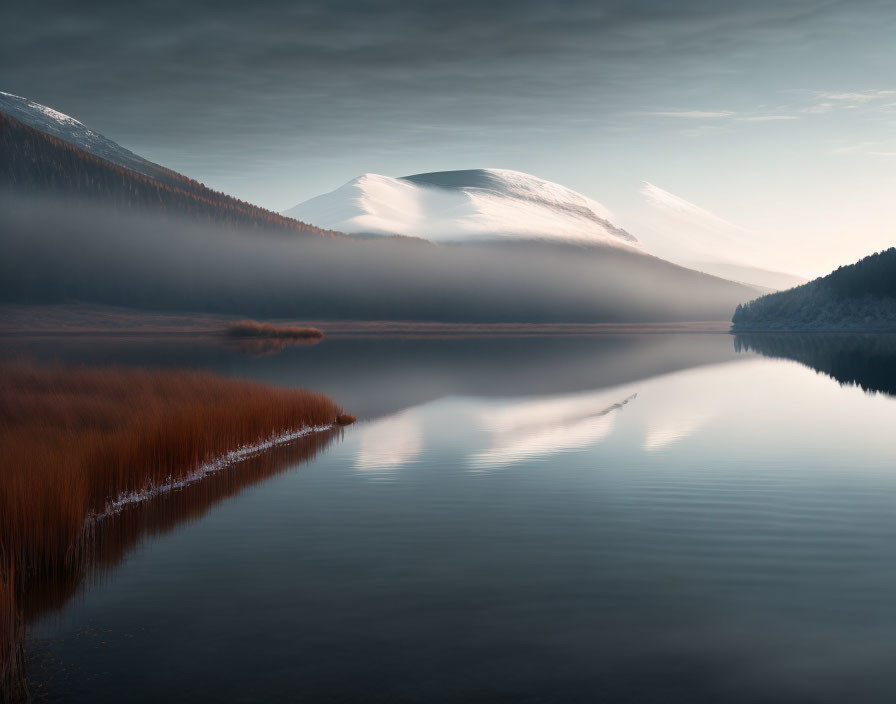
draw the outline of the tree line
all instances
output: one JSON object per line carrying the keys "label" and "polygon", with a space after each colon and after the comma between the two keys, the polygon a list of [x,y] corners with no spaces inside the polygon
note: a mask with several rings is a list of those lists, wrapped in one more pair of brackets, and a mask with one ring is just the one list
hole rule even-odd
{"label": "tree line", "polygon": [[28,126],[0,112],[0,186],[30,192],[70,195],[104,201],[121,207],[146,209],[203,220],[218,225],[226,225],[255,230],[278,231],[331,237],[339,234],[279,214],[211,189],[196,181],[165,168],[166,183],[112,163],[78,148],[65,141]]}
{"label": "tree line", "polygon": [[840,267],[831,274],[790,290],[767,295],[737,307],[732,320],[734,330],[896,330],[896,248],[891,248],[869,256],[854,264]]}

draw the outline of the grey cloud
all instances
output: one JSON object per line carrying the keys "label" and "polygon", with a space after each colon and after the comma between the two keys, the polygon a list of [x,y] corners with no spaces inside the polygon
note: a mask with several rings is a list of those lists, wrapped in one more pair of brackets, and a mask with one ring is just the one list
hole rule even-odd
{"label": "grey cloud", "polygon": [[[14,12],[5,27],[0,56],[4,85],[33,98],[123,126],[138,122],[142,131],[182,139],[239,128],[250,120],[263,126],[286,123],[300,129],[357,122],[356,112],[363,111],[367,122],[443,119],[517,115],[538,101],[563,101],[568,105],[595,105],[595,97],[660,82],[692,69],[686,63],[746,42],[774,42],[776,34],[785,34],[838,5],[830,2],[761,3],[723,8],[713,2],[569,2],[556,4],[502,0],[491,2],[278,2],[30,3]],[[651,72],[662,67],[662,79]]]}
{"label": "grey cloud", "polygon": [[745,92],[749,81],[779,80],[763,63],[790,49],[840,37],[843,26],[861,26],[865,13],[879,26],[894,15],[893,7],[876,1],[812,0],[724,3],[708,0],[608,0],[549,3],[532,0],[476,0],[277,2],[77,2],[53,0],[6,7],[0,29],[0,88],[64,110],[131,148],[175,156],[174,167],[232,173],[305,159],[333,158],[363,150],[384,154],[454,148],[459,142],[485,153],[498,142],[520,150],[549,126],[558,134],[571,129],[632,129],[631,113],[681,103],[698,112],[713,111],[711,98]]}

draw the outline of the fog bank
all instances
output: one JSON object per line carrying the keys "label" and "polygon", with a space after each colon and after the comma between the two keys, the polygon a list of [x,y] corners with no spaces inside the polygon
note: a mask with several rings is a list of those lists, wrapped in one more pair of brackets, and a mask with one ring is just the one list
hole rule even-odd
{"label": "fog bank", "polygon": [[756,297],[753,289],[681,268],[653,258],[612,249],[588,249],[528,243],[437,246],[411,240],[337,241],[243,232],[160,217],[119,212],[72,202],[31,199],[0,195],[0,299],[9,302],[48,303],[75,300],[146,309],[197,311],[264,317],[423,320],[486,322],[637,322],[728,319],[736,304]]}

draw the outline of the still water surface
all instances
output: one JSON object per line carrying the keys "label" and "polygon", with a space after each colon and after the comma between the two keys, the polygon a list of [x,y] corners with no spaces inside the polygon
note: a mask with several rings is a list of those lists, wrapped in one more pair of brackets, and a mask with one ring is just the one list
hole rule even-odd
{"label": "still water surface", "polygon": [[35,339],[5,344],[9,355],[94,362],[191,366],[325,392],[362,418],[353,428],[233,469],[214,484],[145,505],[106,527],[109,558],[76,593],[32,622],[28,647],[33,685],[50,701],[84,702],[159,701],[312,701],[893,702],[896,689],[896,397],[843,385],[812,367],[876,389],[896,368],[892,340],[738,340],[726,335],[646,335],[621,337],[473,340],[337,339],[264,357],[249,357],[212,343]]}

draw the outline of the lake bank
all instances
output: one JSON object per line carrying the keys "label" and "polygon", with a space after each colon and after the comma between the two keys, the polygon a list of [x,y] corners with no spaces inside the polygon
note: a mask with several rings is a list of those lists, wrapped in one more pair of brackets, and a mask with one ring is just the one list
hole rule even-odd
{"label": "lake bank", "polygon": [[[226,336],[228,326],[240,321],[242,316],[230,316],[158,311],[148,311],[80,303],[43,305],[0,304],[0,336],[93,336],[126,337],[167,336],[178,337]],[[448,322],[409,320],[302,320],[271,319],[266,322],[275,326],[297,325],[318,330],[328,337],[384,336],[443,337],[487,337],[615,335],[622,334],[690,333],[725,333],[732,326],[728,320],[665,322],[526,323],[512,322]]]}
{"label": "lake bank", "polygon": [[127,505],[186,485],[271,447],[334,427],[343,410],[326,397],[303,390],[278,388],[197,371],[131,369],[120,367],[5,365],[0,370],[0,529],[0,659],[4,689],[16,692],[20,644],[20,600],[34,584],[79,570],[92,551],[93,523],[117,512]]}

